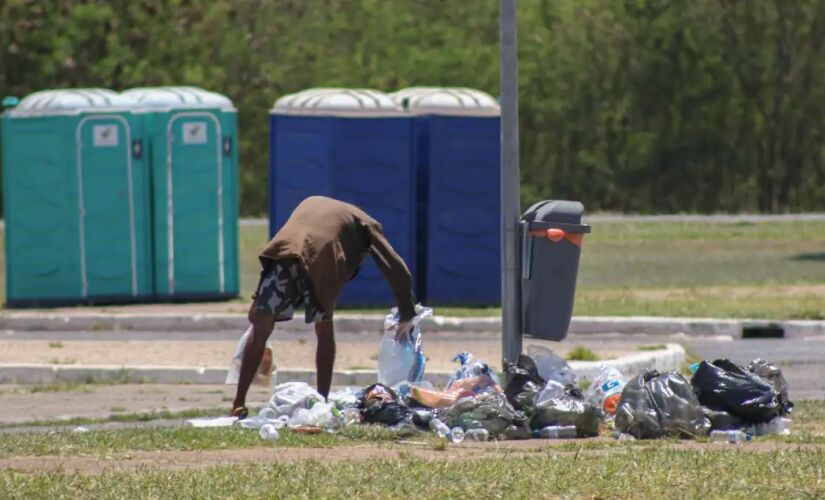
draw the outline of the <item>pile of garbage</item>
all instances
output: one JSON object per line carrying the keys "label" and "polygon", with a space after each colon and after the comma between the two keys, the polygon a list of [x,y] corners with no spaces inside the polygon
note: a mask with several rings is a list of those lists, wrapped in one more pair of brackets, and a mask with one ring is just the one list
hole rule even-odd
{"label": "pile of garbage", "polygon": [[463,351],[452,358],[460,365],[442,390],[422,380],[425,360],[422,349],[419,321],[433,312],[419,306],[411,335],[405,339],[396,339],[397,310],[387,317],[379,358],[378,383],[362,388],[348,387],[332,392],[326,399],[305,383],[293,382],[277,385],[269,402],[256,416],[235,423],[243,427],[259,429],[264,439],[278,439],[278,429],[289,428],[299,432],[336,432],[350,425],[368,424],[385,426],[404,435],[430,432],[454,442],[538,438],[581,438],[597,436],[604,430],[613,430],[616,438],[624,440],[670,437],[697,438],[708,436],[714,441],[740,442],[754,435],[790,433],[792,403],[788,397],[788,385],[779,367],[758,359],[745,368],[724,359],[693,364],[690,380],[678,372],[647,370],[628,380],[617,369],[606,366],[585,391],[580,390],[578,377],[567,362],[545,347],[532,346],[514,362],[505,362],[502,382],[491,366]]}

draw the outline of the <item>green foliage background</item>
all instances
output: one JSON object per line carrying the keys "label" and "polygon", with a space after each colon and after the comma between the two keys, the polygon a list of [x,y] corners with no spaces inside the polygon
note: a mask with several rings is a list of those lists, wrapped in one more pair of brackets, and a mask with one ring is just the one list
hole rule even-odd
{"label": "green foliage background", "polygon": [[[647,212],[776,211],[821,210],[825,196],[825,56],[825,0],[519,0],[522,179],[524,203],[549,197],[581,199],[589,209]],[[117,89],[148,85],[189,84],[226,93],[240,111],[242,212],[248,216],[266,213],[267,113],[274,100],[283,94],[315,86],[370,87],[388,91],[412,85],[459,85],[498,94],[498,2],[494,0],[165,0],[102,1],[0,0],[0,93],[21,96],[43,88],[95,86]]]}

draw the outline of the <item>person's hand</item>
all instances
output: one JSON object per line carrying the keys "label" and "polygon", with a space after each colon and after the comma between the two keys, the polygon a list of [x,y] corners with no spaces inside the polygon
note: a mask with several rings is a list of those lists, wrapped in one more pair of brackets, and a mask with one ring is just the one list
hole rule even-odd
{"label": "person's hand", "polygon": [[404,321],[406,322],[401,322],[397,325],[396,330],[395,340],[400,343],[409,341],[413,329],[413,325],[412,321]]}

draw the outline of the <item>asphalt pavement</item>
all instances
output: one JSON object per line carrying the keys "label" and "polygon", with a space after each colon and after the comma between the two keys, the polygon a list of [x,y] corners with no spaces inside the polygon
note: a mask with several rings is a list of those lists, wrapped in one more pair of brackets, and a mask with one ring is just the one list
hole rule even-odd
{"label": "asphalt pavement", "polygon": [[[572,334],[564,342],[567,348],[574,345],[586,345],[601,350],[616,350],[625,345],[634,350],[636,346],[669,343],[680,343],[692,353],[704,359],[728,358],[735,362],[745,364],[756,358],[762,358],[780,365],[790,386],[792,399],[825,399],[825,337],[774,339],[753,339],[735,340],[730,337],[691,337],[679,335]],[[64,332],[45,331],[2,331],[0,339],[11,340],[46,340],[50,341],[97,340],[192,341],[196,342],[236,340],[241,332],[234,331],[212,332],[183,331],[179,332],[107,331]],[[448,342],[452,344],[463,339],[471,340],[475,343],[498,343],[497,335],[486,333],[455,332],[449,333],[425,332],[424,347],[426,353],[428,341],[434,346],[439,342]],[[338,335],[338,343],[355,342],[377,343],[381,336],[375,333],[345,334]],[[314,335],[298,332],[280,331],[276,333],[279,340],[305,339],[314,342]],[[555,344],[547,343],[550,348]]]}

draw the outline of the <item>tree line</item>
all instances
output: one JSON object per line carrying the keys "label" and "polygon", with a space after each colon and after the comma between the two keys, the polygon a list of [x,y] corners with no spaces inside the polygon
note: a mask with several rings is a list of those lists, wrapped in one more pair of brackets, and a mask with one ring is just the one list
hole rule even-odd
{"label": "tree line", "polygon": [[[521,170],[523,204],[546,198],[579,199],[592,210],[647,212],[786,211],[822,210],[825,199],[825,56],[825,0],[519,0]],[[414,85],[467,86],[498,95],[498,4],[497,0],[135,0],[131,1],[1,0],[0,5],[0,94],[21,96],[40,89],[94,86],[118,90],[147,85],[196,85],[228,95],[239,109],[242,214],[263,215],[267,209],[268,112],[277,96],[316,86],[368,87],[388,91]]]}

